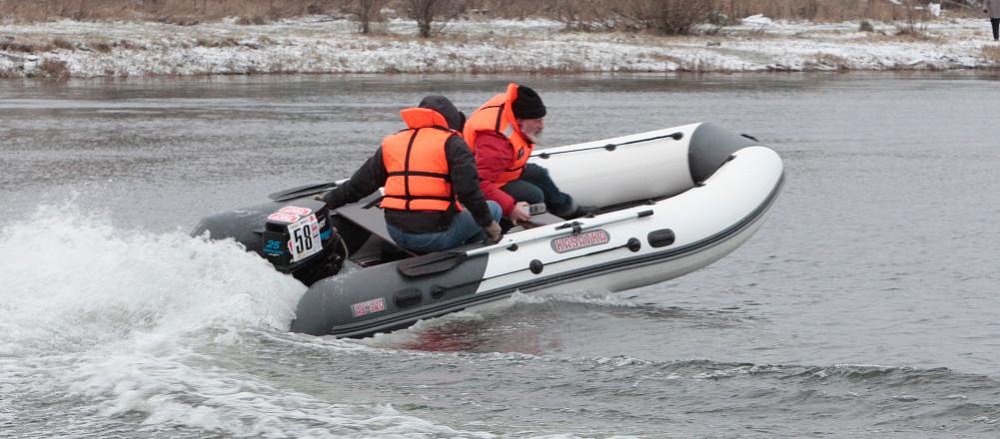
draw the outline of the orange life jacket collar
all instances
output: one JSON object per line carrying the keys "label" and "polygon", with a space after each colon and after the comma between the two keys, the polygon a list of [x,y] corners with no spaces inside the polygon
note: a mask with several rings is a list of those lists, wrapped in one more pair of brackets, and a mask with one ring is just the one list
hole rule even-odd
{"label": "orange life jacket collar", "polygon": [[403,120],[409,129],[414,129],[434,127],[438,127],[447,129],[448,125],[447,121],[443,115],[434,110],[426,108],[409,108],[401,111],[400,113]]}
{"label": "orange life jacket collar", "polygon": [[521,131],[513,114],[513,104],[516,100],[518,95],[518,85],[510,82],[505,93],[496,95],[474,112],[467,122],[464,131],[463,136],[470,147],[475,153],[475,143],[479,131],[494,131],[507,138],[513,148],[513,155],[511,159],[511,164],[497,179],[494,183],[500,186],[514,180],[518,179],[535,146]]}

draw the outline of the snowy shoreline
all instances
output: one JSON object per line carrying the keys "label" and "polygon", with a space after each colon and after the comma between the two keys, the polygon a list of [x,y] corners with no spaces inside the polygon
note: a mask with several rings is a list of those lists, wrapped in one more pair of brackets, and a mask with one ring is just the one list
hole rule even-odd
{"label": "snowy shoreline", "polygon": [[[764,17],[750,17],[738,25],[715,29],[704,26],[700,35],[665,37],[634,33],[567,32],[559,22],[544,20],[465,20],[448,23],[443,32],[429,40],[416,39],[416,24],[405,20],[390,20],[381,35],[364,36],[357,33],[354,21],[322,16],[308,16],[261,25],[239,25],[232,20],[188,26],[143,22],[90,22],[62,21],[33,24],[5,24],[0,27],[0,78],[41,77],[133,77],[138,76],[291,73],[512,73],[854,71],[1000,69],[1000,45],[992,41],[986,19],[940,19],[918,25],[919,35],[897,35],[901,23],[874,23],[874,32],[859,32],[859,22],[823,23],[773,21]],[[33,53],[22,48],[27,45],[37,48]]]}

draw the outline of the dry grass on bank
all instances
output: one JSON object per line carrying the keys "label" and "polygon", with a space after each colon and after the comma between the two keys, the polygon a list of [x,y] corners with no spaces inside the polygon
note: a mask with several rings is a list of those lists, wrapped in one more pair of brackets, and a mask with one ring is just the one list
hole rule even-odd
{"label": "dry grass on bank", "polygon": [[[361,0],[61,0],[0,0],[0,18],[11,18],[22,21],[42,21],[53,18],[70,18],[80,20],[157,20],[180,24],[190,24],[227,17],[241,17],[241,24],[261,24],[273,19],[311,14],[345,13],[356,9]],[[884,0],[647,0],[645,8],[653,14],[665,8],[672,15],[694,9],[712,11],[715,17],[738,18],[758,14],[780,19],[801,19],[819,21],[838,21],[862,19],[885,21],[921,19],[924,13]],[[457,0],[452,2],[453,8],[475,15],[508,18],[543,17],[565,20],[598,20],[612,18],[628,3],[643,4],[643,0]],[[387,8],[403,11],[407,4],[405,0],[387,0]],[[954,14],[964,10],[974,13],[976,8],[962,8],[944,0],[943,5]],[[925,6],[926,0],[899,0],[905,4]]]}
{"label": "dry grass on bank", "polygon": [[[729,17],[739,18],[759,14],[778,19],[802,19],[829,22],[862,19],[885,21],[905,20],[911,15],[923,15],[920,11],[908,12],[906,7],[894,4],[888,0],[701,0],[697,3],[709,4],[713,10],[724,14]],[[596,10],[606,12],[615,4],[622,1],[586,0],[477,0],[469,2],[471,8],[488,11],[490,15],[506,18],[522,18],[536,16],[558,18],[563,14],[583,13],[585,9],[592,9],[597,6]],[[952,14],[978,14],[978,8],[973,7],[962,8],[955,3],[944,0],[932,0],[941,4]],[[903,3],[910,2],[912,6],[926,6],[929,0],[899,0]]]}
{"label": "dry grass on bank", "polygon": [[[9,36],[0,38],[0,51],[12,54],[38,54],[62,50],[72,51],[83,50],[91,50],[101,53],[109,53],[117,48],[128,50],[141,50],[145,47],[124,39],[114,40],[97,37],[84,37],[77,39],[72,42],[61,37],[52,39],[41,37],[18,37]],[[204,44],[209,47],[218,47],[224,45],[215,41]]]}
{"label": "dry grass on bank", "polygon": [[43,21],[54,18],[69,18],[79,20],[154,20],[185,25],[195,24],[207,20],[215,20],[225,17],[243,17],[242,24],[262,24],[272,19],[313,14],[334,13],[349,0],[332,1],[326,0],[153,0],[133,1],[111,0],[0,0],[0,18],[10,18],[21,21]]}
{"label": "dry grass on bank", "polygon": [[34,53],[38,51],[47,51],[52,50],[52,45],[40,46],[32,42],[22,41],[18,41],[14,39],[6,39],[4,40],[0,40],[0,51],[15,53]]}
{"label": "dry grass on bank", "polygon": [[982,54],[983,58],[987,60],[996,66],[1000,66],[1000,45],[987,45],[982,48]]}
{"label": "dry grass on bank", "polygon": [[61,80],[69,79],[70,73],[66,62],[58,60],[46,58],[41,62],[41,71],[46,78]]}
{"label": "dry grass on bank", "polygon": [[849,62],[844,58],[838,55],[821,52],[815,55],[815,62],[819,65],[828,66],[840,71],[849,71]]}
{"label": "dry grass on bank", "polygon": [[830,22],[863,19],[882,21],[894,21],[907,19],[907,9],[886,0],[720,0],[720,10],[728,16],[733,17],[744,17],[756,14],[762,14],[768,17],[779,19],[800,19]]}

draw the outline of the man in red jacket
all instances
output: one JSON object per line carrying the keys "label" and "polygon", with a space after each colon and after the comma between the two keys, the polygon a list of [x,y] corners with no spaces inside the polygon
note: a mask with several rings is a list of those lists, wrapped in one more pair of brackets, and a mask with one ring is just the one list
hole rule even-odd
{"label": "man in red jacket", "polygon": [[560,191],[544,168],[535,164],[527,162],[535,146],[542,138],[546,108],[538,94],[531,88],[510,83],[506,92],[493,97],[471,115],[464,128],[463,135],[475,154],[482,192],[487,199],[497,202],[501,207],[505,216],[515,223],[529,220],[528,204],[544,203],[548,211],[556,216],[569,217],[577,215],[578,208],[572,197]]}

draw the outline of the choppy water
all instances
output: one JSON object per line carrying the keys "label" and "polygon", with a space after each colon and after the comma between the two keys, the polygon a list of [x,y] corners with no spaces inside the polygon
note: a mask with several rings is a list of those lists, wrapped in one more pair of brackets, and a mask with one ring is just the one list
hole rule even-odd
{"label": "choppy water", "polygon": [[999,175],[1000,74],[945,74],[937,75],[771,75],[521,78],[541,92],[548,106],[547,143],[558,145],[707,120],[759,137],[785,157],[787,185],[767,224],[740,250],[706,269],[666,283],[628,292],[568,291],[546,296],[529,295],[425,322],[410,329],[359,341],[293,335],[286,331],[303,286],[268,269],[265,262],[230,243],[204,242],[185,233],[203,215],[260,201],[272,190],[348,176],[384,135],[400,128],[395,111],[431,92],[447,94],[466,112],[503,87],[505,78],[450,76],[255,77],[111,82],[0,82],[0,332],[0,437],[238,437],[514,438],[529,437],[996,437],[1000,432],[1000,293]]}

